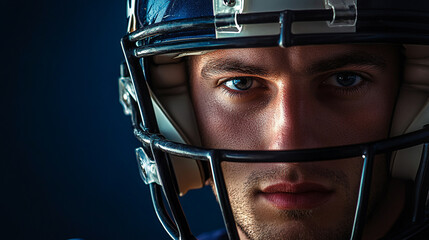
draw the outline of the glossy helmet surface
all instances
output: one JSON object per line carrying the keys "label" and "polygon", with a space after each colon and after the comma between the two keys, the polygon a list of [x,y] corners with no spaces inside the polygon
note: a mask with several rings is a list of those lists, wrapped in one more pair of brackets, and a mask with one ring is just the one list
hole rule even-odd
{"label": "glossy helmet surface", "polygon": [[[136,150],[142,177],[146,183],[150,185],[156,211],[163,225],[173,238],[193,239],[180,205],[178,198],[189,190],[202,187],[209,177],[213,177],[227,230],[231,239],[238,239],[220,168],[221,161],[253,162],[310,161],[316,153],[319,161],[364,155],[365,161],[352,238],[359,239],[363,226],[363,214],[366,208],[373,154],[392,152],[391,175],[398,178],[413,180],[416,184],[414,218],[414,233],[428,226],[425,208],[429,179],[426,174],[428,130],[424,128],[429,122],[429,2],[424,0],[409,2],[400,1],[340,0],[264,0],[128,0],[128,34],[121,40],[127,67],[123,66],[120,81],[120,99],[126,114],[131,114],[135,135],[144,145]],[[318,149],[289,151],[238,151],[202,148],[187,84],[186,56],[201,54],[217,49],[328,44],[338,44],[342,43],[389,43],[402,44],[404,49],[404,77],[391,126],[391,138],[383,141]],[[162,191],[171,210],[173,221],[168,215],[162,202]]]}

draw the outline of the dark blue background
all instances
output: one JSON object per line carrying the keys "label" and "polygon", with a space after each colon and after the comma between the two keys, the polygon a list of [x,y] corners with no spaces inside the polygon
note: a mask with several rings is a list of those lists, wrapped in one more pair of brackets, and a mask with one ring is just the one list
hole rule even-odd
{"label": "dark blue background", "polygon": [[[133,149],[139,145],[133,137],[129,117],[122,114],[122,109],[118,101],[117,79],[122,58],[119,42],[126,30],[126,1],[77,0],[69,1],[41,0],[37,1],[2,1],[0,18],[2,55],[1,72],[1,166],[1,224],[0,239],[66,239],[73,238],[96,239],[168,239],[155,216],[146,187],[139,178]],[[184,208],[190,211],[194,231],[198,233],[222,227],[222,223],[211,221],[220,217],[213,197],[209,189],[205,189],[203,194],[189,193],[184,200]]]}

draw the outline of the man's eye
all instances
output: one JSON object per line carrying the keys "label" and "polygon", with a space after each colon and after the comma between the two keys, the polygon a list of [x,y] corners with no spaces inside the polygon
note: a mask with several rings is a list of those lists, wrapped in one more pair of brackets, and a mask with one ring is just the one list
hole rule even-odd
{"label": "man's eye", "polygon": [[343,88],[351,88],[356,86],[362,83],[363,79],[361,76],[355,73],[351,72],[341,72],[343,73],[338,73],[330,76],[326,81],[324,81],[325,84]]}
{"label": "man's eye", "polygon": [[244,91],[249,89],[253,86],[254,82],[255,81],[251,78],[247,77],[236,77],[223,82],[223,85],[226,86],[226,87],[236,91]]}

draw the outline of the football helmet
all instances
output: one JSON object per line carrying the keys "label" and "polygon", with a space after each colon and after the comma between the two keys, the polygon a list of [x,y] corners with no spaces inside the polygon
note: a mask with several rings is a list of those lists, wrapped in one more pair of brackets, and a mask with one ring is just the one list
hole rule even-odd
{"label": "football helmet", "polygon": [[[305,162],[314,161],[314,155],[320,161],[363,156],[363,165],[351,239],[360,239],[365,222],[374,155],[382,153],[391,154],[390,172],[393,177],[410,180],[414,182],[412,217],[406,228],[396,237],[400,239],[415,236],[428,229],[429,221],[426,206],[429,185],[428,158],[429,130],[426,126],[429,122],[429,1],[372,0],[264,0],[128,0],[128,33],[120,40],[126,61],[121,66],[121,76],[119,80],[120,98],[125,113],[131,116],[134,134],[142,144],[136,151],[141,177],[150,188],[155,210],[162,224],[173,239],[195,239],[192,233],[178,199],[189,190],[201,188],[209,177],[213,179],[216,193],[230,239],[239,239],[221,168],[221,162]],[[392,122],[390,138],[384,140],[344,146],[299,150],[273,151],[253,151],[209,149],[202,146],[187,83],[186,57],[203,54],[218,49],[271,47],[276,46],[286,48],[291,46],[346,43],[387,43],[402,44],[404,51],[404,75]]]}

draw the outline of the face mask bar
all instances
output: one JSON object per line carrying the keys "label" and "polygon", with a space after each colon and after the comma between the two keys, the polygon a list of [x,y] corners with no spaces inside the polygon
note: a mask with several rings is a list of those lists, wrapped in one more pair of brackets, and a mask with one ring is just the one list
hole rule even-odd
{"label": "face mask bar", "polygon": [[[171,41],[163,37],[168,33],[183,32],[199,29],[212,29],[216,25],[222,25],[221,21],[229,22],[235,21],[235,17],[229,16],[206,17],[189,20],[180,20],[156,24],[138,30],[124,37],[121,42],[131,78],[135,88],[137,100],[132,100],[131,106],[136,114],[134,118],[135,135],[150,152],[153,159],[156,163],[161,184],[152,183],[150,188],[157,215],[172,238],[177,239],[195,239],[190,230],[178,198],[177,186],[168,154],[192,158],[210,163],[226,226],[230,239],[239,239],[220,166],[222,161],[243,162],[286,162],[297,162],[314,161],[314,156],[319,156],[318,161],[360,156],[364,156],[364,166],[361,177],[361,183],[351,239],[360,239],[365,219],[364,214],[367,208],[369,190],[366,183],[370,182],[374,154],[389,152],[404,147],[425,143],[422,159],[416,181],[415,200],[413,220],[416,224],[427,221],[424,209],[428,187],[427,179],[429,130],[425,129],[396,138],[374,143],[340,147],[308,150],[271,152],[210,150],[171,142],[160,137],[147,83],[145,69],[146,62],[144,57],[161,54],[188,51],[249,47],[290,46],[312,44],[357,43],[361,42],[370,43],[379,42],[425,44],[429,42],[428,26],[429,14],[417,14],[413,12],[393,12],[363,10],[359,11],[357,33],[340,33],[294,34],[291,27],[294,22],[317,21],[330,21],[333,17],[332,10],[314,10],[292,11],[287,10],[282,12],[239,14],[235,16],[238,24],[274,23],[279,21],[281,28],[280,35],[270,36],[216,39],[212,38],[192,39],[187,38]],[[162,200],[162,190],[171,213],[171,219]],[[411,28],[401,26],[397,24],[398,20],[407,22]],[[343,20],[352,20],[350,16],[345,16]],[[390,31],[383,31],[387,25]],[[398,31],[392,31],[398,25]]]}
{"label": "face mask bar", "polygon": [[[238,235],[234,219],[228,197],[226,186],[221,167],[221,162],[238,162],[249,163],[272,162],[293,163],[300,162],[302,163],[315,161],[314,156],[318,156],[317,161],[325,161],[362,156],[364,161],[361,175],[361,179],[352,232],[350,239],[361,239],[367,210],[374,157],[377,154],[383,154],[420,144],[424,144],[421,161],[417,175],[414,196],[413,222],[417,225],[424,223],[427,219],[425,212],[426,195],[428,191],[429,183],[427,176],[428,172],[429,127],[421,130],[407,134],[403,136],[370,143],[327,148],[300,150],[276,151],[242,151],[211,149],[207,149],[176,143],[163,139],[161,136],[147,133],[139,130],[135,130],[136,137],[145,145],[149,144],[152,148],[162,152],[178,156],[191,158],[209,162],[212,169],[212,173],[225,223],[230,239],[238,239]],[[163,222],[171,228],[171,221],[167,215],[161,201],[158,196],[156,209]],[[182,236],[174,239],[194,239]],[[154,158],[158,164],[165,160]],[[165,171],[166,170],[162,163],[158,168]],[[151,184],[151,189],[156,188],[155,184]]]}
{"label": "face mask bar", "polygon": [[[133,49],[131,53],[136,58],[169,53],[204,50],[248,47],[262,47],[279,46],[286,47],[299,45],[324,44],[359,43],[359,42],[372,43],[380,42],[387,43],[427,44],[429,40],[429,14],[399,11],[394,12],[379,10],[360,10],[357,19],[357,33],[335,33],[293,34],[292,29],[292,24],[297,22],[320,21],[331,21],[333,17],[333,10],[287,10],[282,12],[276,12],[241,14],[234,16],[201,17],[201,18],[178,20],[154,24],[131,33],[123,38],[122,43],[131,47],[127,50]],[[215,25],[228,25],[234,23],[236,18],[239,24],[280,23],[280,34],[271,36],[258,36],[234,38],[203,38],[199,39],[184,37],[175,39],[170,41],[164,37],[167,34],[206,29],[213,29]],[[357,16],[339,15],[336,20],[353,20]],[[408,23],[405,27],[402,22]]]}

